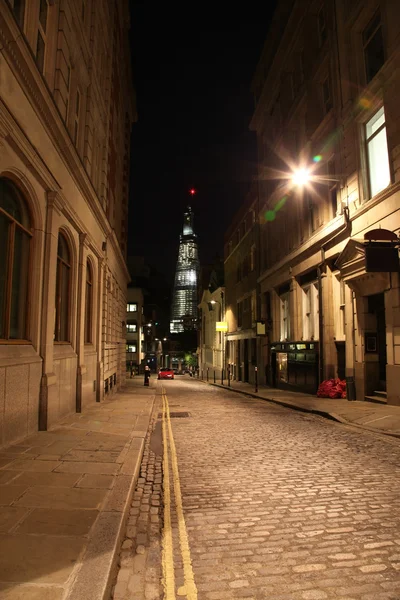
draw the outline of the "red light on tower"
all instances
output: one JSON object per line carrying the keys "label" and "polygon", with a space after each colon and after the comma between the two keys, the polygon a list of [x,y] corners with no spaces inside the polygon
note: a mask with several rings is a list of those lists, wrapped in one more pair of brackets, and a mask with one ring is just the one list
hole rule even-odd
{"label": "red light on tower", "polygon": [[194,196],[196,194],[196,190],[193,188],[191,188],[189,192],[191,196]]}

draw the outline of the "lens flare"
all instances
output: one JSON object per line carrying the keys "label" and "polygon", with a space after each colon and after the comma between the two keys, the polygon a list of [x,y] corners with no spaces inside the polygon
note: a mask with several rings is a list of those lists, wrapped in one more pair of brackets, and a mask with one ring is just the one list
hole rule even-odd
{"label": "lens flare", "polygon": [[265,220],[268,221],[274,221],[276,217],[276,214],[274,210],[267,210],[265,214]]}

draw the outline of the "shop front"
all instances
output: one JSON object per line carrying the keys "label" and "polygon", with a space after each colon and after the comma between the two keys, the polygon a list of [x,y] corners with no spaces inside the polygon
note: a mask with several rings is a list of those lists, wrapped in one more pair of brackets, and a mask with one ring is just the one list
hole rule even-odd
{"label": "shop front", "polygon": [[270,350],[272,383],[273,387],[308,393],[315,394],[318,388],[318,376],[319,344],[316,342],[301,342],[279,342],[271,344]]}

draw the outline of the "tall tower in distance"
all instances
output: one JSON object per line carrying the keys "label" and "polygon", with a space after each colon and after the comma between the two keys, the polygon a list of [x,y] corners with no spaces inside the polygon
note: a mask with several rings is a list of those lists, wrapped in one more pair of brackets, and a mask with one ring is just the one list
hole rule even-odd
{"label": "tall tower in distance", "polygon": [[[190,206],[188,206],[187,210],[184,214],[183,229],[180,239],[173,294],[170,327],[170,333],[180,333],[186,330],[192,330],[197,329],[198,303],[198,294],[197,290],[200,264],[199,266],[197,239],[193,226],[194,215]],[[191,190],[190,194],[194,195],[194,190]]]}

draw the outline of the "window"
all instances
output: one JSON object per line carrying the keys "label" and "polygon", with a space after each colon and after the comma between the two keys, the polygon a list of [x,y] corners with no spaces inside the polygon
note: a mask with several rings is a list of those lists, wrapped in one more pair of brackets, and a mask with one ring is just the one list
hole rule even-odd
{"label": "window", "polygon": [[92,268],[89,260],[87,260],[86,273],[86,279],[85,302],[85,321],[84,338],[84,342],[88,344],[92,342],[92,325],[93,303],[93,285]]}
{"label": "window", "polygon": [[256,247],[254,244],[251,246],[250,257],[250,271],[254,271],[255,269],[255,259]]}
{"label": "window", "polygon": [[383,106],[366,124],[366,138],[368,163],[370,194],[372,197],[389,185],[391,180],[387,142],[385,116]]}
{"label": "window", "polygon": [[325,14],[324,6],[322,6],[319,11],[318,14],[317,20],[318,26],[318,30],[319,46],[321,47],[324,43],[327,38],[327,32]]}
{"label": "window", "polygon": [[125,347],[127,348],[127,352],[135,353],[137,350],[137,345],[135,344],[129,344]]}
{"label": "window", "polygon": [[322,85],[323,105],[324,109],[324,113],[325,115],[329,113],[329,112],[332,108],[332,105],[331,88],[329,75],[324,81]]}
{"label": "window", "polygon": [[36,59],[39,69],[43,73],[44,71],[45,55],[46,37],[47,21],[48,11],[48,7],[47,0],[40,0],[39,9],[39,17],[37,39],[36,55]]}
{"label": "window", "polygon": [[328,178],[328,182],[329,202],[331,206],[332,212],[333,217],[335,217],[337,213],[338,206],[337,205],[337,180],[335,170],[336,172],[335,166],[335,162],[334,157],[328,161],[327,166]]}
{"label": "window", "polygon": [[31,225],[27,206],[17,187],[10,181],[0,178],[0,254],[1,258],[0,263],[0,340],[24,340],[28,338],[27,327],[27,318],[29,306],[29,298],[28,294],[29,286],[30,245],[32,234],[30,229]]}
{"label": "window", "polygon": [[251,315],[252,323],[255,323],[257,319],[257,312],[256,297],[256,293],[254,290],[250,298],[251,304]]}
{"label": "window", "polygon": [[289,292],[281,295],[280,298],[280,323],[281,327],[280,336],[280,340],[283,341],[289,339],[290,331],[289,298]]}
{"label": "window", "polygon": [[237,305],[237,325],[239,329],[242,325],[243,315],[243,304],[242,302],[238,302]]}
{"label": "window", "polygon": [[70,279],[71,275],[70,270],[71,268],[70,253],[67,241],[63,233],[59,233],[58,239],[56,283],[55,330],[54,339],[58,342],[70,342],[70,319],[69,315],[70,301]]}
{"label": "window", "polygon": [[74,143],[76,147],[78,142],[79,126],[80,104],[80,93],[78,89],[76,93],[75,105],[74,126]]}
{"label": "window", "polygon": [[127,332],[133,333],[137,332],[137,324],[128,323],[127,326]]}
{"label": "window", "polygon": [[11,0],[11,5],[17,22],[21,29],[23,29],[24,25],[25,9],[25,0]]}
{"label": "window", "polygon": [[303,288],[303,340],[311,340],[318,339],[319,335],[319,317],[318,294],[318,289],[317,284],[312,284]]}
{"label": "window", "polygon": [[241,262],[239,257],[237,260],[237,267],[236,272],[237,278],[237,283],[241,281],[242,277],[242,267]]}
{"label": "window", "polygon": [[137,312],[137,303],[128,303],[127,306],[127,312]]}
{"label": "window", "polygon": [[379,10],[369,23],[363,32],[362,36],[364,55],[366,81],[368,84],[382,67],[385,61],[385,56],[380,14]]}

